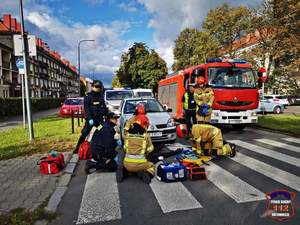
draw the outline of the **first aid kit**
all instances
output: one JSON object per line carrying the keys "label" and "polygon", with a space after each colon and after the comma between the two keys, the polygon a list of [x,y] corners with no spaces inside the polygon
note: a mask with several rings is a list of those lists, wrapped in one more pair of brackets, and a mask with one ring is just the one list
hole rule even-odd
{"label": "first aid kit", "polygon": [[170,182],[183,181],[187,179],[187,171],[185,167],[181,164],[177,162],[175,163],[163,163],[157,166],[156,173],[156,178],[160,181],[166,182]]}
{"label": "first aid kit", "polygon": [[40,172],[43,174],[55,174],[61,171],[65,166],[64,157],[63,153],[59,153],[55,151],[50,153],[48,156],[44,157],[41,158],[37,164],[40,166]]}

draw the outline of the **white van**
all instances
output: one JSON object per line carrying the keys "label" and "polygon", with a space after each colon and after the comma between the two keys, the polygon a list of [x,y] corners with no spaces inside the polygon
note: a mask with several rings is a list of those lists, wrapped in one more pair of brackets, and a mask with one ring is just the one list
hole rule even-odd
{"label": "white van", "polygon": [[141,88],[137,89],[133,89],[134,97],[144,98],[147,97],[147,98],[150,97],[150,98],[154,97],[154,95],[151,89],[144,89]]}

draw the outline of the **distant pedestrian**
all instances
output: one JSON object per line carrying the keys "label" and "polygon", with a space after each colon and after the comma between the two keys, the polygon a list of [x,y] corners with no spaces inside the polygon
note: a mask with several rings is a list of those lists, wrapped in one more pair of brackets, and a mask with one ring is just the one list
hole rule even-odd
{"label": "distant pedestrian", "polygon": [[185,121],[187,126],[188,132],[190,135],[191,133],[192,125],[197,123],[196,118],[196,103],[194,99],[194,88],[193,84],[189,84],[189,86],[188,88],[182,97],[183,106],[184,112]]}
{"label": "distant pedestrian", "polygon": [[94,80],[92,84],[92,91],[87,94],[84,99],[84,109],[86,117],[85,120],[85,124],[81,132],[81,135],[75,148],[74,153],[78,153],[79,148],[89,134],[93,126],[97,127],[101,124],[102,125],[107,114],[108,110],[106,106],[103,94],[104,88],[102,82],[98,80]]}

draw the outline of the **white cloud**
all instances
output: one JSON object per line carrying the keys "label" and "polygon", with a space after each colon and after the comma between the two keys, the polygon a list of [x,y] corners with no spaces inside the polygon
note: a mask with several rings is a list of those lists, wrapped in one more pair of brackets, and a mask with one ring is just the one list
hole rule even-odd
{"label": "white cloud", "polygon": [[120,8],[128,12],[135,12],[137,11],[136,2],[132,1],[131,1],[127,3],[123,2],[118,5],[119,7]]}
{"label": "white cloud", "polygon": [[85,0],[86,3],[93,6],[97,5],[101,5],[103,2],[104,4],[104,0]]}
{"label": "white cloud", "polygon": [[[203,20],[210,9],[216,6],[225,2],[224,0],[209,0],[211,1],[203,0],[138,0],[139,3],[143,5],[150,14],[151,12],[152,18],[148,21],[148,26],[154,29],[153,39],[157,50],[167,63],[169,68],[172,66],[174,60],[173,57],[173,53],[174,41],[179,34],[182,30],[188,27],[195,28],[200,28]],[[236,6],[240,4],[247,5],[254,5],[262,1],[260,0],[247,1],[243,0],[228,0],[227,2],[231,3]]]}

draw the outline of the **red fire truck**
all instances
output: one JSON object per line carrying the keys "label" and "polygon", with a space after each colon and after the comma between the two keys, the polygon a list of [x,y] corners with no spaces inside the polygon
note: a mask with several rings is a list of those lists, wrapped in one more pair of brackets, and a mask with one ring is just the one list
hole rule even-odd
{"label": "red fire truck", "polygon": [[159,81],[158,90],[158,100],[164,105],[172,109],[172,116],[177,120],[183,120],[183,105],[181,100],[185,90],[187,89],[189,83],[195,83],[198,76],[204,76],[208,85],[213,88],[214,94],[213,112],[212,113],[211,122],[215,124],[230,124],[237,129],[242,129],[248,124],[257,123],[257,116],[254,110],[257,109],[259,101],[259,95],[257,81],[258,79],[260,86],[263,80],[261,72],[257,73],[257,76],[246,61],[240,59],[224,60],[218,58],[216,59],[208,59],[206,63],[185,69],[176,73],[169,75],[164,79]]}

